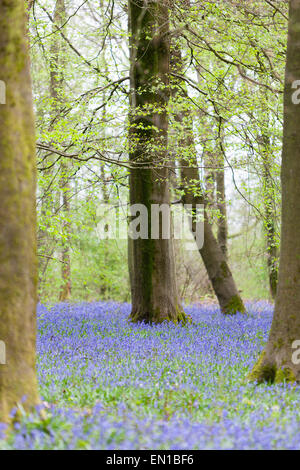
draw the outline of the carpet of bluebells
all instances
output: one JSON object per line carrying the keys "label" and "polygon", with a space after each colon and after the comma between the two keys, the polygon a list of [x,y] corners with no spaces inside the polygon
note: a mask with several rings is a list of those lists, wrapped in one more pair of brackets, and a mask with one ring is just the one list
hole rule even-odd
{"label": "carpet of bluebells", "polygon": [[[131,324],[127,321],[130,305],[110,302],[72,304],[40,305],[38,309],[38,370],[42,403],[33,414],[24,416],[6,440],[0,440],[0,449],[282,449],[300,449],[300,387],[288,384],[255,386],[246,382],[245,377],[257,359],[266,341],[272,318],[272,307],[264,302],[248,303],[248,314],[229,317],[222,316],[215,305],[186,307],[186,311],[193,318],[193,323],[183,327],[168,323],[157,326]],[[0,424],[0,434],[4,426]]]}

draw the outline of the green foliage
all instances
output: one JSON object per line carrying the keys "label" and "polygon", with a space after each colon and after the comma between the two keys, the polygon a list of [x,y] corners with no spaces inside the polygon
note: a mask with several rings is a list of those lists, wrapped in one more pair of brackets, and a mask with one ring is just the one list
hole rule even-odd
{"label": "green foliage", "polygon": [[[138,143],[128,139],[129,121],[129,81],[127,10],[122,3],[112,6],[110,2],[89,1],[89,9],[78,7],[66,0],[66,19],[59,31],[54,23],[54,3],[47,0],[36,3],[30,22],[32,70],[36,107],[39,183],[38,188],[40,283],[40,297],[53,299],[61,286],[62,249],[68,247],[71,257],[72,299],[112,295],[119,299],[128,298],[128,277],[126,273],[126,248],[124,244],[98,242],[95,236],[96,203],[114,200],[122,195],[122,199],[128,200],[128,154]],[[221,216],[216,201],[215,176],[220,165],[225,171],[229,237],[242,230],[247,235],[229,239],[229,264],[237,278],[237,283],[246,298],[268,297],[268,252],[277,270],[280,226],[280,164],[282,125],[282,87],[284,72],[287,3],[278,1],[278,10],[261,0],[236,2],[223,0],[218,2],[192,2],[188,9],[179,0],[170,11],[173,51],[175,46],[181,48],[184,64],[177,72],[184,79],[187,94],[173,92],[181,87],[182,80],[171,75],[169,107],[169,145],[167,161],[161,163],[172,167],[176,155],[194,164],[195,158],[200,170],[201,181],[209,199],[209,217],[215,228]],[[211,294],[206,279],[195,295],[193,281],[187,273],[192,271],[192,259],[186,252],[187,270],[178,260],[179,284],[188,302]],[[149,103],[149,109],[137,110],[139,121],[135,126],[154,129],[147,120],[147,114],[163,112],[160,106]],[[166,92],[158,79],[144,91],[161,96]],[[160,139],[152,140],[146,150],[150,153],[160,151]],[[186,144],[187,129],[193,133],[195,146]],[[51,94],[51,77],[53,73],[64,82],[57,81]],[[190,188],[198,197],[201,192],[199,186],[191,181]],[[63,193],[68,194],[69,206],[67,210],[62,203]],[[175,118],[179,111],[186,116],[181,125]],[[178,185],[179,168],[174,173],[174,186]],[[181,197],[179,187],[174,193],[174,198]],[[204,280],[203,267],[197,267]]]}

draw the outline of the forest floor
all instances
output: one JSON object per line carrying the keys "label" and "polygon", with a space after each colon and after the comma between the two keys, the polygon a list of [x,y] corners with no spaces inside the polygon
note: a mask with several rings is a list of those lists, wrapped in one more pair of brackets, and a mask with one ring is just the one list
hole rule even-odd
{"label": "forest floor", "polygon": [[110,302],[59,304],[52,306],[40,305],[38,309],[38,373],[43,404],[34,414],[24,417],[6,441],[0,439],[0,449],[236,449],[300,449],[299,386],[286,384],[256,386],[245,381],[246,376],[262,350],[269,331],[272,315],[272,306],[265,302],[248,303],[248,315],[223,317],[215,305],[187,307],[186,311],[192,316],[193,324],[182,327],[169,324],[153,326],[131,324],[127,321],[130,305]]}

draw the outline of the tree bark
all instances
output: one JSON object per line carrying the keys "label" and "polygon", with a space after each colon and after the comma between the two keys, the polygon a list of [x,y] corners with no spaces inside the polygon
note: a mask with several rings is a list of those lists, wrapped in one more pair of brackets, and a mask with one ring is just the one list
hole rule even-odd
{"label": "tree bark", "polygon": [[228,256],[228,236],[227,217],[226,202],[225,183],[224,156],[220,152],[218,155],[218,168],[216,171],[216,184],[217,202],[217,206],[219,211],[218,228],[217,237],[218,235],[218,242],[226,260]]}
{"label": "tree bark", "polygon": [[204,245],[198,249],[201,256],[220,306],[221,312],[225,314],[235,314],[238,312],[245,313],[245,308],[224,254],[221,249],[213,233],[211,224],[210,224],[205,207],[205,200],[204,196],[195,196],[194,192],[191,188],[190,181],[199,181],[200,188],[200,179],[197,167],[183,168],[181,173],[184,192],[183,199],[183,204],[191,204],[194,211],[192,218],[192,227],[193,233],[196,233],[197,214],[196,210],[197,204],[204,204]]}
{"label": "tree bark", "polygon": [[287,53],[285,77],[283,141],[281,178],[282,182],[282,225],[279,276],[274,314],[269,338],[264,351],[256,365],[249,376],[250,380],[261,382],[300,381],[300,367],[293,357],[293,342],[300,339],[300,187],[299,183],[300,177],[300,135],[299,131],[300,111],[300,105],[293,102],[294,91],[293,84],[295,80],[299,80],[300,58],[300,0],[291,0],[289,8],[289,19]]}
{"label": "tree bark", "polygon": [[130,204],[144,204],[148,213],[148,239],[131,239],[129,250],[132,254],[131,280],[132,308],[130,317],[132,321],[141,321],[159,323],[163,321],[184,321],[186,318],[179,301],[176,283],[173,242],[172,236],[165,240],[160,231],[158,240],[151,237],[151,205],[156,204],[170,205],[169,171],[166,165],[167,149],[168,118],[166,110],[169,96],[169,66],[170,56],[168,6],[166,1],[129,0],[130,57],[131,67],[130,75],[131,81],[131,90],[130,135],[129,133],[131,166],[130,177]]}
{"label": "tree bark", "polygon": [[[216,156],[214,152],[209,148],[205,145],[203,152],[204,174],[204,183],[206,199],[206,204],[208,215],[208,219],[213,226],[213,218],[214,220],[213,211],[216,206],[216,172],[215,168],[216,162]],[[211,213],[209,216],[209,212]]]}
{"label": "tree bark", "polygon": [[63,223],[63,236],[67,238],[63,242],[61,258],[62,258],[62,273],[61,271],[62,280],[60,290],[59,301],[68,301],[71,297],[71,270],[70,247],[70,240],[71,224],[69,220],[70,214],[70,203],[69,201],[70,187],[68,179],[68,175],[64,176],[65,172],[67,172],[67,166],[63,164],[61,166],[61,170],[63,173],[61,180],[62,193],[64,218]]}
{"label": "tree bark", "polygon": [[[68,174],[68,163],[62,159],[60,171],[61,175],[60,179],[60,183],[62,202],[62,214],[63,220],[62,225],[63,239],[61,251],[61,259],[62,263],[61,276],[61,283],[59,297],[59,301],[66,301],[70,299],[71,295],[71,269],[70,246],[70,234],[71,230],[70,217],[70,204],[69,200],[70,190],[70,184]],[[55,35],[51,50],[50,81],[50,93],[52,101],[53,119],[53,123],[60,117],[64,103],[65,98],[64,93],[64,79],[65,51],[64,43],[60,35]],[[64,0],[57,0],[55,6],[53,29],[54,34],[63,25],[66,19],[66,9]]]}
{"label": "tree bark", "polygon": [[[220,306],[221,311],[225,314],[234,314],[238,312],[244,312],[245,308],[229,267],[226,258],[215,237],[208,216],[206,208],[204,211],[204,242],[203,246],[198,248]],[[193,123],[189,111],[180,111],[176,113],[175,118],[184,130],[181,134],[179,145],[179,149],[188,149],[190,156],[188,159],[182,157],[180,160],[182,189],[183,193],[182,200],[183,204],[190,204],[193,209],[193,214],[191,217],[191,224],[194,235],[196,232],[197,216],[196,209],[196,204],[202,204],[206,207],[207,201],[203,190],[199,173],[197,166],[197,156],[194,139],[193,128]],[[172,58],[172,67],[176,70],[176,75],[182,71],[182,59],[181,52],[179,47],[173,47]],[[188,97],[184,84],[177,80],[172,87],[174,96],[181,94],[181,97],[186,100]],[[197,192],[194,190],[197,186]]]}
{"label": "tree bark", "polygon": [[26,8],[28,13],[28,15],[30,11],[34,4],[35,0],[27,0],[27,1],[25,0]]}
{"label": "tree bark", "polygon": [[24,1],[18,0],[11,0],[7,2],[0,2],[0,67],[1,79],[6,82],[6,105],[0,105],[0,218],[1,222],[0,237],[0,340],[4,342],[6,347],[6,364],[0,365],[0,421],[8,421],[10,412],[26,395],[26,401],[21,405],[27,409],[38,403],[37,383],[35,361],[37,260],[36,255],[36,216],[35,203],[36,181],[34,124],[27,38],[27,14]]}
{"label": "tree bark", "polygon": [[273,184],[271,179],[270,168],[271,170],[269,159],[267,155],[265,155],[263,166],[264,193],[264,223],[267,241],[267,261],[270,293],[272,298],[275,299],[277,290],[278,275],[277,260],[278,260],[276,235],[275,218],[274,202],[272,197],[274,190]]}
{"label": "tree bark", "polygon": [[[262,189],[264,205],[264,228],[266,236],[267,260],[270,293],[272,298],[275,299],[277,289],[278,275],[278,257],[277,248],[276,225],[275,219],[276,215],[276,211],[274,205],[274,196],[275,188],[272,180],[271,169],[270,139],[268,135],[264,134],[261,138],[262,171],[263,188]],[[266,126],[267,128],[267,121]]]}

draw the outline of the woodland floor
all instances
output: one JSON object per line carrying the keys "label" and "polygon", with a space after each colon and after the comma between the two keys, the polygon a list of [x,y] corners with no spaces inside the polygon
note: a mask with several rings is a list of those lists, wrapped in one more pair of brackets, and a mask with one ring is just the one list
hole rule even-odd
{"label": "woodland floor", "polygon": [[158,326],[134,325],[127,322],[130,305],[100,302],[96,303],[59,304],[52,306],[38,306],[38,365],[40,388],[44,409],[23,418],[7,441],[0,440],[0,449],[227,449],[300,449],[299,387],[287,384],[255,386],[246,382],[245,378],[264,346],[272,318],[272,306],[264,302],[248,303],[248,314],[224,318],[215,305],[186,307],[187,311],[195,323],[184,327],[167,324]]}

